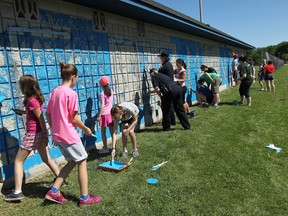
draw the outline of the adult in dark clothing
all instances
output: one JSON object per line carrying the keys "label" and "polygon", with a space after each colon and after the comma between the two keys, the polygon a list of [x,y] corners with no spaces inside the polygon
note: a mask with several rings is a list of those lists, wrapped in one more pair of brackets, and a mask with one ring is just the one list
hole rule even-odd
{"label": "adult in dark clothing", "polygon": [[173,79],[174,75],[173,67],[169,60],[170,60],[169,55],[167,52],[161,52],[161,54],[159,56],[162,64],[163,65],[159,68],[158,73],[162,73],[162,74],[166,75],[172,79]]}
{"label": "adult in dark clothing", "polygon": [[[161,61],[162,65],[157,72],[163,74],[169,77],[173,80],[174,76],[174,72],[172,64],[170,62],[169,53],[165,52],[161,52],[159,56]],[[175,116],[173,105],[170,106],[172,106],[171,109],[171,125],[176,125],[176,121]],[[162,103],[162,96],[161,98],[161,105]]]}
{"label": "adult in dark clothing", "polygon": [[163,74],[159,73],[158,72],[155,68],[154,68],[150,70],[150,74],[152,81],[152,82],[154,89],[155,90],[149,92],[152,93],[162,94],[162,113],[163,111],[162,127],[164,131],[170,130],[171,120],[171,114],[170,116],[172,104],[173,105],[177,116],[178,117],[183,128],[187,130],[191,128],[187,116],[183,107],[182,94],[182,90],[181,86],[177,85],[177,83],[173,81],[173,79]]}
{"label": "adult in dark clothing", "polygon": [[248,106],[251,106],[251,99],[250,92],[250,88],[253,82],[253,78],[254,74],[253,75],[253,70],[252,66],[248,65],[248,64],[246,61],[246,57],[241,57],[243,56],[239,57],[239,64],[240,62],[239,69],[240,76],[239,80],[241,80],[241,83],[239,89],[240,96],[241,102],[243,105],[244,96],[246,97]]}

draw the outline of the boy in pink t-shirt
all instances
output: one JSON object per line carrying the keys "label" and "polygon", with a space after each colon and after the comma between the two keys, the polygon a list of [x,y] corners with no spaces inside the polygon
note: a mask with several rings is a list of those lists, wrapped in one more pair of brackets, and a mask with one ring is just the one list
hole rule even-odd
{"label": "boy in pink t-shirt", "polygon": [[109,88],[110,81],[109,77],[105,76],[102,76],[99,81],[101,86],[103,90],[100,95],[101,107],[100,112],[99,110],[98,116],[96,120],[99,121],[99,124],[101,128],[101,133],[103,145],[103,148],[98,152],[101,154],[106,154],[110,152],[107,145],[106,128],[107,127],[109,127],[110,133],[112,138],[113,120],[110,111],[112,107],[113,101],[113,93],[112,89]]}
{"label": "boy in pink t-shirt", "polygon": [[87,166],[86,159],[88,155],[84,147],[76,130],[76,126],[82,129],[86,135],[91,136],[92,134],[91,130],[83,124],[78,114],[78,96],[71,88],[76,84],[78,77],[78,71],[75,65],[60,63],[61,71],[61,76],[63,81],[62,85],[53,90],[47,107],[46,116],[52,132],[52,136],[54,143],[58,146],[66,160],[69,162],[62,168],[51,189],[46,194],[45,198],[51,201],[62,204],[69,201],[63,197],[59,190],[63,182],[77,164],[78,166],[78,176],[81,196],[80,197],[79,206],[82,207],[100,202],[102,198],[92,194],[88,194],[88,185]]}

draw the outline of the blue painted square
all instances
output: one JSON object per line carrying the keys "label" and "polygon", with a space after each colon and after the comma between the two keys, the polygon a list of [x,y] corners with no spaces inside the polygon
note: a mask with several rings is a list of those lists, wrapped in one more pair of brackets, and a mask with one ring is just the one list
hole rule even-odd
{"label": "blue painted square", "polygon": [[100,64],[104,64],[104,58],[103,53],[98,51],[97,54],[97,63]]}
{"label": "blue painted square", "polygon": [[79,42],[79,48],[83,51],[87,51],[88,53],[89,49],[89,45],[88,42],[83,40],[84,41]]}
{"label": "blue painted square", "polygon": [[65,62],[67,63],[74,64],[74,60],[73,55],[72,53],[66,52],[65,55]]}
{"label": "blue painted square", "polygon": [[64,27],[70,27],[72,22],[70,17],[66,15],[62,15],[61,18],[61,25]]}
{"label": "blue painted square", "polygon": [[52,79],[54,80],[49,80],[49,86],[50,92],[54,90],[55,88],[59,86],[58,79]]}
{"label": "blue painted square", "polygon": [[83,64],[90,64],[90,58],[89,54],[84,54],[82,55],[83,59]]}
{"label": "blue painted square", "polygon": [[45,65],[45,61],[44,54],[43,52],[35,52],[33,53],[34,59],[34,65]]}
{"label": "blue painted square", "polygon": [[45,80],[39,80],[38,83],[39,83],[39,87],[40,87],[43,93],[43,94],[47,94],[51,91],[49,91],[48,82]]}
{"label": "blue painted square", "polygon": [[85,87],[85,82],[84,77],[79,77],[78,80],[77,85],[79,90],[80,89],[84,89]]}
{"label": "blue painted square", "polygon": [[63,40],[62,43],[62,45],[66,52],[72,52],[73,51],[72,48],[72,41],[70,40]]}
{"label": "blue painted square", "polygon": [[75,65],[78,71],[78,75],[79,77],[83,77],[84,76],[84,72],[83,65],[79,64],[81,65]]}
{"label": "blue painted square", "polygon": [[[87,99],[88,98],[94,98],[94,92],[93,88],[86,88]],[[92,85],[92,81],[91,79],[91,83]]]}
{"label": "blue painted square", "polygon": [[86,101],[86,90],[84,89],[80,89],[82,90],[78,90],[78,95],[79,101]]}
{"label": "blue painted square", "polygon": [[110,62],[110,56],[109,52],[104,51],[106,52],[103,53],[104,57],[104,62],[105,64],[109,64]]}
{"label": "blue painted square", "polygon": [[58,66],[60,62],[65,62],[65,57],[63,52],[56,52],[56,61]]}
{"label": "blue painted square", "polygon": [[100,76],[104,76],[105,74],[105,72],[104,65],[98,65],[98,75]]}
{"label": "blue painted square", "polygon": [[94,41],[89,41],[88,46],[89,50],[97,50],[97,43]]}
{"label": "blue painted square", "polygon": [[105,65],[105,75],[109,75],[107,76],[111,75],[111,70],[110,63],[109,65]]}
{"label": "blue painted square", "polygon": [[37,79],[45,79],[47,78],[46,67],[44,66],[35,66],[35,71]]}
{"label": "blue painted square", "polygon": [[33,65],[33,63],[32,52],[25,52],[21,51],[20,53],[21,61],[23,66],[29,66]]}
{"label": "blue painted square", "polygon": [[92,86],[92,78],[90,75],[89,77],[85,77],[86,87],[87,88],[91,88]]}
{"label": "blue painted square", "polygon": [[90,60],[90,64],[97,64],[97,59],[96,52],[94,52],[90,51],[90,55],[89,56]]}
{"label": "blue painted square", "polygon": [[6,68],[0,68],[0,83],[4,83],[9,82],[8,68],[4,67]]}
{"label": "blue painted square", "polygon": [[[58,77],[58,71],[55,65],[51,66],[47,66],[47,74],[49,79],[57,79]],[[60,74],[59,75],[60,77]]]}
{"label": "blue painted square", "polygon": [[98,66],[96,65],[91,65],[91,75],[98,75]]}
{"label": "blue painted square", "polygon": [[89,65],[85,65],[84,68],[84,72],[85,76],[90,76],[91,74],[91,69]]}
{"label": "blue painted square", "polygon": [[79,27],[79,23],[77,18],[71,18],[71,23],[72,21],[71,25],[72,23],[72,28],[74,29],[78,29]]}
{"label": "blue painted square", "polygon": [[55,25],[60,26],[61,24],[61,15],[54,13],[52,13],[51,16],[51,20],[53,25]]}
{"label": "blue painted square", "polygon": [[82,54],[80,53],[74,53],[74,58],[75,64],[82,64]]}
{"label": "blue painted square", "polygon": [[72,29],[71,32],[71,39],[74,41],[80,41],[81,39],[81,31],[77,29]]}
{"label": "blue painted square", "polygon": [[100,88],[99,80],[100,76],[92,76],[92,83],[94,84],[92,84],[94,88],[98,88],[99,87]]}
{"label": "blue painted square", "polygon": [[45,52],[45,55],[46,65],[55,65],[56,64],[55,57],[55,53],[53,52]]}
{"label": "blue painted square", "polygon": [[18,46],[22,48],[19,50],[27,50],[28,47],[29,49],[30,45],[30,37],[25,35],[18,35]]}
{"label": "blue painted square", "polygon": [[40,18],[41,23],[49,24],[50,22],[50,13],[43,10],[39,10]]}
{"label": "blue painted square", "polygon": [[93,22],[89,20],[87,20],[87,29],[89,30],[93,30]]}
{"label": "blue painted square", "polygon": [[32,65],[31,67],[27,66],[26,67],[22,67],[22,70],[24,75],[29,74],[35,76],[35,69]]}

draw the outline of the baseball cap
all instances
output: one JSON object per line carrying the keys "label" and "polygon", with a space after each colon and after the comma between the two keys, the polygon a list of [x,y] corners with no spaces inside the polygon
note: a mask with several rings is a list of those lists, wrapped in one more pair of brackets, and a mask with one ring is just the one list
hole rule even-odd
{"label": "baseball cap", "polygon": [[99,80],[100,84],[105,87],[106,85],[107,87],[110,83],[110,80],[108,76],[102,76]]}
{"label": "baseball cap", "polygon": [[165,57],[169,57],[169,53],[162,51],[164,52],[159,53],[161,54],[157,56]]}

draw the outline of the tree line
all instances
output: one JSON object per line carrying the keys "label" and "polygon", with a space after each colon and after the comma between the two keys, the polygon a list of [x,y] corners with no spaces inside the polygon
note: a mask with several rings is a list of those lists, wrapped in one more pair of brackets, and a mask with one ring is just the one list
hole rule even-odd
{"label": "tree line", "polygon": [[262,63],[263,54],[266,52],[279,58],[285,61],[286,62],[288,62],[288,41],[284,41],[276,45],[266,46],[268,47],[257,48],[253,50],[249,50],[247,53],[249,57],[251,57],[256,65],[258,65]]}

